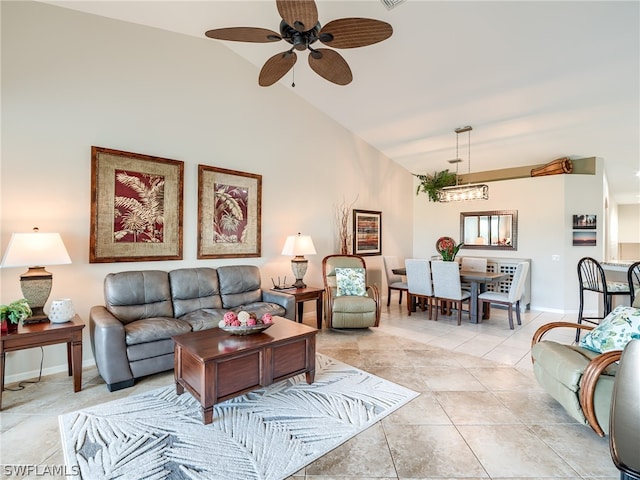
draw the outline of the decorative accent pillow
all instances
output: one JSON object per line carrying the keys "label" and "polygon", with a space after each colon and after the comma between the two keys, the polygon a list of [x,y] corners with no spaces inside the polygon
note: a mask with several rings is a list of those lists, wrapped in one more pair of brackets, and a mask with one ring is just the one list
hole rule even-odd
{"label": "decorative accent pillow", "polygon": [[335,268],[337,292],[336,296],[366,296],[365,273],[365,268]]}
{"label": "decorative accent pillow", "polygon": [[595,328],[587,333],[580,341],[580,346],[597,352],[602,353],[613,350],[622,350],[631,339],[640,339],[640,309],[621,305],[617,307]]}

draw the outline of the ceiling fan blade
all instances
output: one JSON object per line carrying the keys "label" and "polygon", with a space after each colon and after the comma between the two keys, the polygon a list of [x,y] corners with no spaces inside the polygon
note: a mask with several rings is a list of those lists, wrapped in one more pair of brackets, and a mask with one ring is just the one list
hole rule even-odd
{"label": "ceiling fan blade", "polygon": [[364,18],[344,18],[331,21],[322,28],[319,33],[320,41],[326,45],[336,48],[352,48],[366,46],[380,42],[390,37],[393,33],[393,29],[391,25],[385,22],[377,20]]}
{"label": "ceiling fan blade", "polygon": [[295,29],[301,32],[307,31],[313,28],[318,22],[318,16],[317,7],[314,0],[276,0],[277,8],[280,15],[286,23]]}
{"label": "ceiling fan blade", "polygon": [[282,39],[279,33],[268,29],[249,27],[231,27],[227,28],[213,29],[205,32],[205,35],[210,38],[221,40],[240,41],[244,42],[265,43],[278,41]]}
{"label": "ceiling fan blade", "polygon": [[353,78],[351,70],[349,66],[342,56],[334,50],[321,48],[311,51],[308,58],[309,65],[317,74],[329,81],[339,85],[346,85],[350,83]]}
{"label": "ceiling fan blade", "polygon": [[259,75],[259,86],[270,86],[280,79],[293,67],[297,60],[297,55],[292,51],[286,51],[277,54],[268,59],[263,66]]}

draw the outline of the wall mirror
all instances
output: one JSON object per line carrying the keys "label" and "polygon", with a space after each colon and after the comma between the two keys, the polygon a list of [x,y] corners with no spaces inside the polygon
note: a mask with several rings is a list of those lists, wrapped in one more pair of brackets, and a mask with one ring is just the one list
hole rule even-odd
{"label": "wall mirror", "polygon": [[473,212],[462,212],[460,218],[461,238],[464,244],[461,248],[470,249],[517,250],[517,210],[497,210],[493,211]]}

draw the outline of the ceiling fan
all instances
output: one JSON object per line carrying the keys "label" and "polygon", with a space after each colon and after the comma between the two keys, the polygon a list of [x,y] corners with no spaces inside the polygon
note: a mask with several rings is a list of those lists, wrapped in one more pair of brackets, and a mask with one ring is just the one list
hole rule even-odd
{"label": "ceiling fan", "polygon": [[382,21],[364,18],[344,18],[331,21],[322,27],[318,20],[317,8],[314,0],[276,0],[277,9],[282,19],[279,29],[280,33],[268,29],[251,27],[234,27],[215,29],[205,32],[206,36],[213,39],[259,43],[266,43],[284,40],[293,46],[289,49],[273,56],[266,61],[259,74],[259,86],[270,86],[283,77],[294,65],[297,59],[295,51],[309,50],[308,62],[312,70],[325,79],[339,85],[348,85],[353,77],[350,67],[338,52],[327,48],[312,48],[313,44],[318,41],[332,48],[355,48],[378,43],[390,37],[393,32],[391,25]]}

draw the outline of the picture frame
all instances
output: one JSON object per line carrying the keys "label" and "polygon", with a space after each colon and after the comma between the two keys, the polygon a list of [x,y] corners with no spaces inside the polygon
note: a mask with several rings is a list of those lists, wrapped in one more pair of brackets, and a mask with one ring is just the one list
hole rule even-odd
{"label": "picture frame", "polygon": [[202,165],[198,165],[198,236],[197,259],[256,257],[261,256],[261,211],[262,175]]}
{"label": "picture frame", "polygon": [[577,231],[573,231],[572,236],[573,246],[597,246],[597,231],[589,231],[579,230]]}
{"label": "picture frame", "polygon": [[577,215],[573,215],[573,230],[597,229],[597,216],[594,214],[579,214]]}
{"label": "picture frame", "polygon": [[184,162],[176,160],[100,147],[91,146],[91,208],[89,262],[96,263],[181,260],[183,253],[183,194]]}
{"label": "picture frame", "polygon": [[353,209],[353,252],[355,255],[368,256],[382,255],[382,236],[381,211],[359,210]]}

